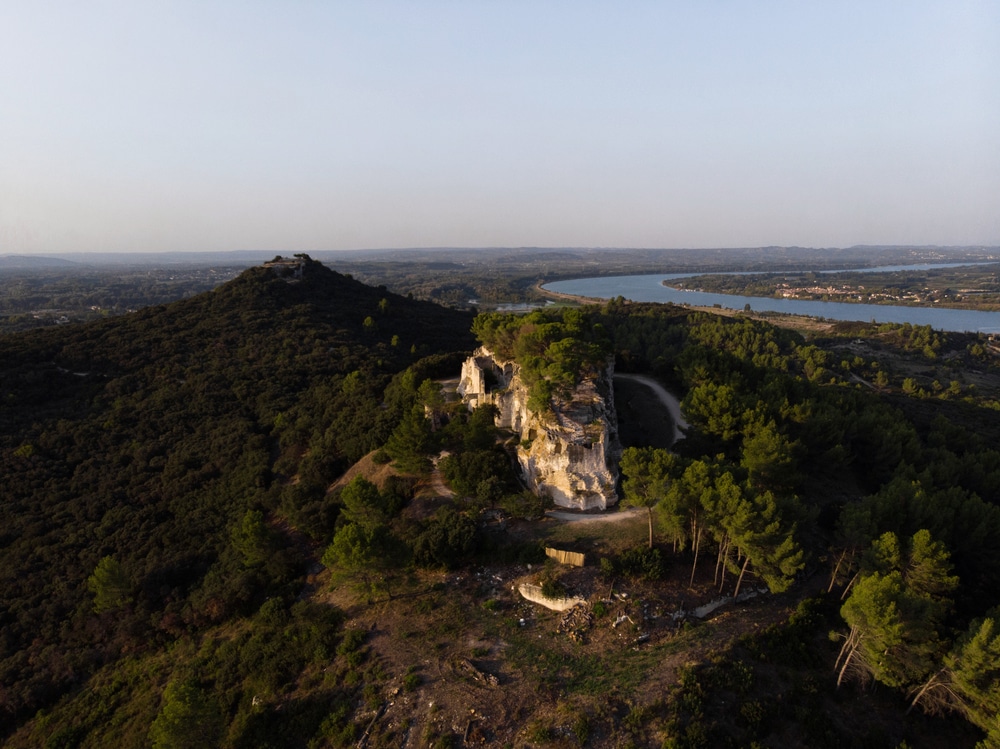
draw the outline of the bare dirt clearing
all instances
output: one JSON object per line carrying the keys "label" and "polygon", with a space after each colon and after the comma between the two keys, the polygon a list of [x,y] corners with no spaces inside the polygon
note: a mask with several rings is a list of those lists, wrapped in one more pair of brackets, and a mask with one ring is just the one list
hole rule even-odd
{"label": "bare dirt clearing", "polygon": [[[419,572],[394,585],[392,600],[382,594],[374,603],[344,585],[316,596],[340,607],[349,617],[346,627],[365,631],[368,667],[384,675],[385,704],[370,708],[371,739],[383,746],[422,747],[447,734],[463,739],[466,746],[523,746],[534,726],[546,725],[556,734],[569,731],[581,715],[587,719],[589,746],[615,746],[622,736],[619,724],[628,711],[655,703],[677,679],[677,669],[724,648],[737,636],[785,620],[795,605],[789,598],[766,596],[721,610],[704,622],[673,617],[680,610],[688,611],[717,597],[708,568],[693,589],[686,586],[689,570],[683,558],[677,558],[667,580],[652,582],[605,578],[597,564],[601,556],[642,544],[646,531],[642,513],[622,512],[598,516],[580,516],[571,522],[549,518],[533,523],[513,523],[507,532],[510,543],[537,542],[587,549],[588,565],[582,568],[561,567],[550,559],[541,564],[496,564],[450,573]],[[556,577],[569,593],[586,598],[586,604],[561,614],[525,600],[516,591],[521,582],[538,583]]]}

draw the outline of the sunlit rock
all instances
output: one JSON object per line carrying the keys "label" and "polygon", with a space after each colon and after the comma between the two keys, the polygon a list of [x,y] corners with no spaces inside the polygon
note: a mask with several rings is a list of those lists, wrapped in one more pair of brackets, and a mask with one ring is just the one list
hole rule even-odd
{"label": "sunlit rock", "polygon": [[584,378],[567,397],[554,396],[550,409],[538,413],[528,407],[529,393],[520,376],[520,368],[516,362],[498,360],[487,348],[480,348],[463,364],[458,391],[470,409],[483,404],[493,404],[498,409],[497,426],[518,434],[517,457],[523,478],[531,490],[540,496],[548,497],[558,506],[583,510],[604,509],[616,503],[617,465],[621,452],[612,386],[613,361],[596,377]]}

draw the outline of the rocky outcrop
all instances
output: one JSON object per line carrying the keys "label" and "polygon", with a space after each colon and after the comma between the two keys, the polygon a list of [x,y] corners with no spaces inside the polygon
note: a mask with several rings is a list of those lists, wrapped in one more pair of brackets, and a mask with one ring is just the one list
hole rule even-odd
{"label": "rocky outcrop", "polygon": [[579,597],[548,598],[543,594],[541,586],[526,583],[519,586],[518,590],[522,597],[530,601],[541,605],[551,610],[560,611],[566,611],[573,608],[573,607],[586,604],[586,599]]}
{"label": "rocky outcrop", "polygon": [[488,349],[480,348],[463,364],[458,391],[470,408],[492,403],[498,409],[497,426],[519,435],[517,455],[523,478],[531,490],[550,499],[559,506],[584,510],[605,509],[616,502],[617,464],[621,454],[612,385],[613,362],[599,376],[584,379],[569,396],[553,398],[551,410],[536,412],[528,408],[529,393],[520,376],[519,367],[516,362],[498,360]]}

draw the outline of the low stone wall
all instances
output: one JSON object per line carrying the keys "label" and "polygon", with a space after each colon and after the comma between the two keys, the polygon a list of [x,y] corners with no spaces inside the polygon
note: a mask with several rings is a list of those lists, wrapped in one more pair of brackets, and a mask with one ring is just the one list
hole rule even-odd
{"label": "low stone wall", "polygon": [[580,567],[585,566],[585,555],[582,553],[568,551],[547,547],[545,550],[546,556],[555,559],[562,564]]}
{"label": "low stone wall", "polygon": [[542,593],[541,586],[529,584],[521,584],[518,589],[520,593],[525,599],[538,604],[555,611],[566,611],[578,605],[586,604],[586,600],[580,597],[562,598],[547,598]]}

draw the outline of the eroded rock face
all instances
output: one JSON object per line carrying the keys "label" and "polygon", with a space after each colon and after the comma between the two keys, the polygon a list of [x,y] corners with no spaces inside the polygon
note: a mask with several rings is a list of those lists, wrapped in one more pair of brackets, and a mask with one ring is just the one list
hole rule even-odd
{"label": "eroded rock face", "polygon": [[498,361],[488,349],[480,348],[463,364],[458,392],[471,409],[486,403],[494,404],[499,411],[497,426],[514,432],[520,436],[517,454],[523,477],[530,488],[539,495],[550,497],[557,506],[581,509],[605,509],[616,502],[617,466],[621,454],[612,385],[613,363],[598,377],[586,379],[577,386],[568,398],[554,398],[552,411],[537,413],[528,408],[529,394],[520,377],[519,366],[514,362]]}

